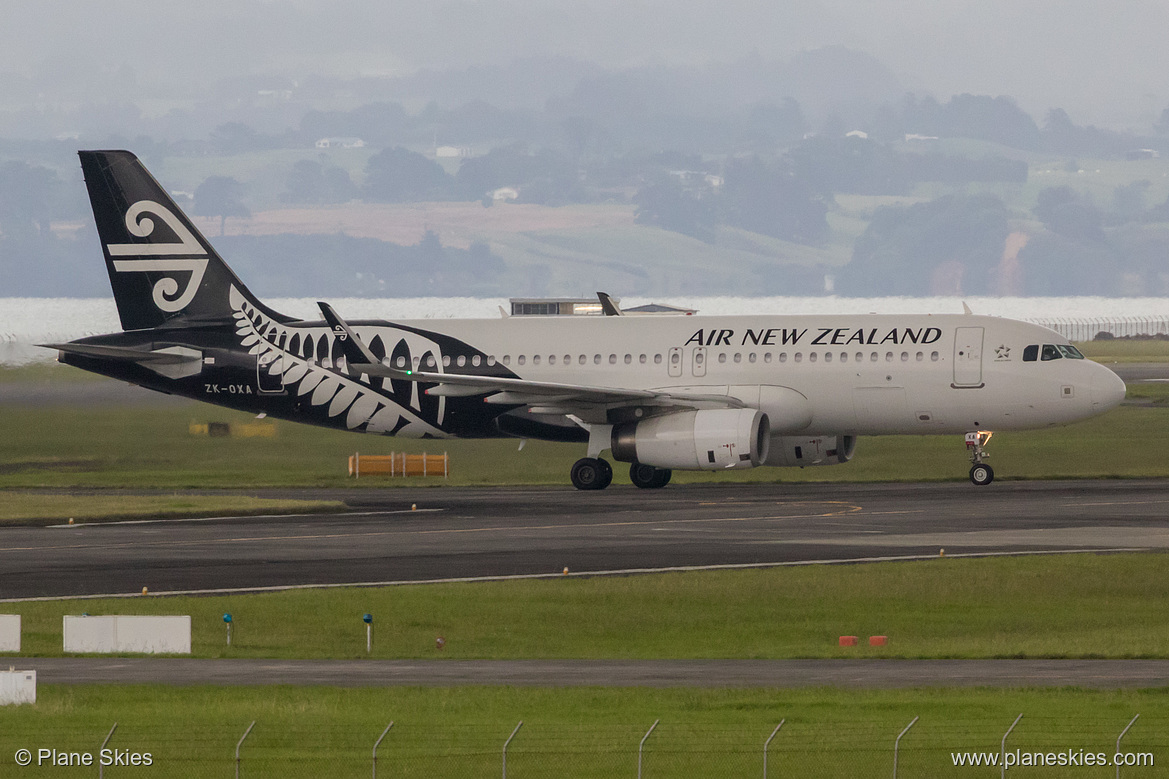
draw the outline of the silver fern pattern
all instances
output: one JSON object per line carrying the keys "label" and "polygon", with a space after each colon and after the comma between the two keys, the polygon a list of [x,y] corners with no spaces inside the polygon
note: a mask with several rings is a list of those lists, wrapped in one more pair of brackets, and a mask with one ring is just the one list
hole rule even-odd
{"label": "silver fern pattern", "polygon": [[[417,383],[410,382],[407,398],[400,398],[392,390],[390,382],[361,375],[356,378],[350,376],[333,332],[327,327],[307,327],[278,323],[250,304],[233,284],[229,297],[240,344],[256,357],[260,371],[279,378],[286,394],[307,398],[311,407],[331,420],[343,416],[347,429],[409,437],[449,437],[441,428],[445,410],[445,398],[439,398],[433,421],[424,420]],[[442,369],[441,348],[436,342],[415,333],[390,327],[360,328],[357,334],[367,343],[395,343],[395,351],[408,355],[422,355],[422,361],[432,356],[438,371]]]}

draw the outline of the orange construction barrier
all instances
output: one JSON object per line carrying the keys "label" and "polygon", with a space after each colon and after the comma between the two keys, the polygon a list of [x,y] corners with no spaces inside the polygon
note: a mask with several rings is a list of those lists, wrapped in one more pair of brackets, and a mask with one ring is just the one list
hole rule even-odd
{"label": "orange construction barrier", "polygon": [[420,454],[392,453],[385,455],[361,455],[357,453],[348,457],[348,474],[356,478],[371,475],[406,476],[449,476],[449,458],[445,451],[442,455],[424,453]]}

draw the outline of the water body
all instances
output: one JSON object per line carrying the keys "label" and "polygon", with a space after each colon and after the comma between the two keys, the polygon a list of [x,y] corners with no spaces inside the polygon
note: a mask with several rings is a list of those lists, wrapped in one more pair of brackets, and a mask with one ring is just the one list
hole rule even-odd
{"label": "water body", "polygon": [[[700,315],[768,314],[961,313],[964,301],[975,313],[1047,322],[1072,319],[1115,320],[1138,318],[1169,319],[1169,298],[1115,298],[1093,297],[1037,298],[880,297],[876,298],[814,297],[724,297],[623,298],[620,305],[630,307],[652,302],[666,303],[696,309]],[[89,335],[119,331],[120,327],[113,298],[0,298],[0,364],[14,365],[55,359],[55,352],[34,346],[38,343],[67,341]],[[429,298],[341,298],[328,301],[347,319],[381,318],[392,319],[499,318],[501,309],[510,310],[506,298]],[[315,298],[277,298],[266,301],[278,311],[300,318],[320,319]]]}

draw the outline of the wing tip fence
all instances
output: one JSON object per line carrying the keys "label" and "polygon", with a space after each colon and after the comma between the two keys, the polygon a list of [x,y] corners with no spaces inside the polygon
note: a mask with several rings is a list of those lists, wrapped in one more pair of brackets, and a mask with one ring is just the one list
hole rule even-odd
{"label": "wing tip fence", "polygon": [[1161,317],[1130,317],[1108,318],[1067,317],[1024,320],[1052,329],[1071,341],[1080,342],[1118,338],[1164,337],[1169,335],[1169,316]]}

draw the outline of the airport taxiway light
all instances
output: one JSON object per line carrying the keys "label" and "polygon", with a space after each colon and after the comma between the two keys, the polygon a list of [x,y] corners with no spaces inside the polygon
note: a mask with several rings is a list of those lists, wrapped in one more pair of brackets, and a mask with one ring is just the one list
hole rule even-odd
{"label": "airport taxiway light", "polygon": [[148,593],[148,589],[145,585],[142,589],[142,595],[147,595]]}
{"label": "airport taxiway light", "polygon": [[411,507],[411,511],[413,511],[417,510],[417,506],[416,504],[412,504]]}
{"label": "airport taxiway light", "polygon": [[224,613],[223,617],[223,621],[226,623],[231,623],[232,621],[232,615],[229,613]]}
{"label": "airport taxiway light", "polygon": [[436,650],[442,650],[445,646],[446,642],[444,636],[438,636],[436,639]]}
{"label": "airport taxiway light", "polygon": [[943,557],[945,556],[945,552],[944,548],[941,548],[939,551],[939,557]]}
{"label": "airport taxiway light", "polygon": [[70,517],[68,520],[68,524],[71,525],[75,524],[74,523],[74,518]]}
{"label": "airport taxiway light", "polygon": [[372,623],[372,615],[368,613],[365,613],[362,618],[364,623],[368,624]]}
{"label": "airport taxiway light", "polygon": [[562,575],[567,576],[569,573],[569,569],[566,565],[563,569]]}

